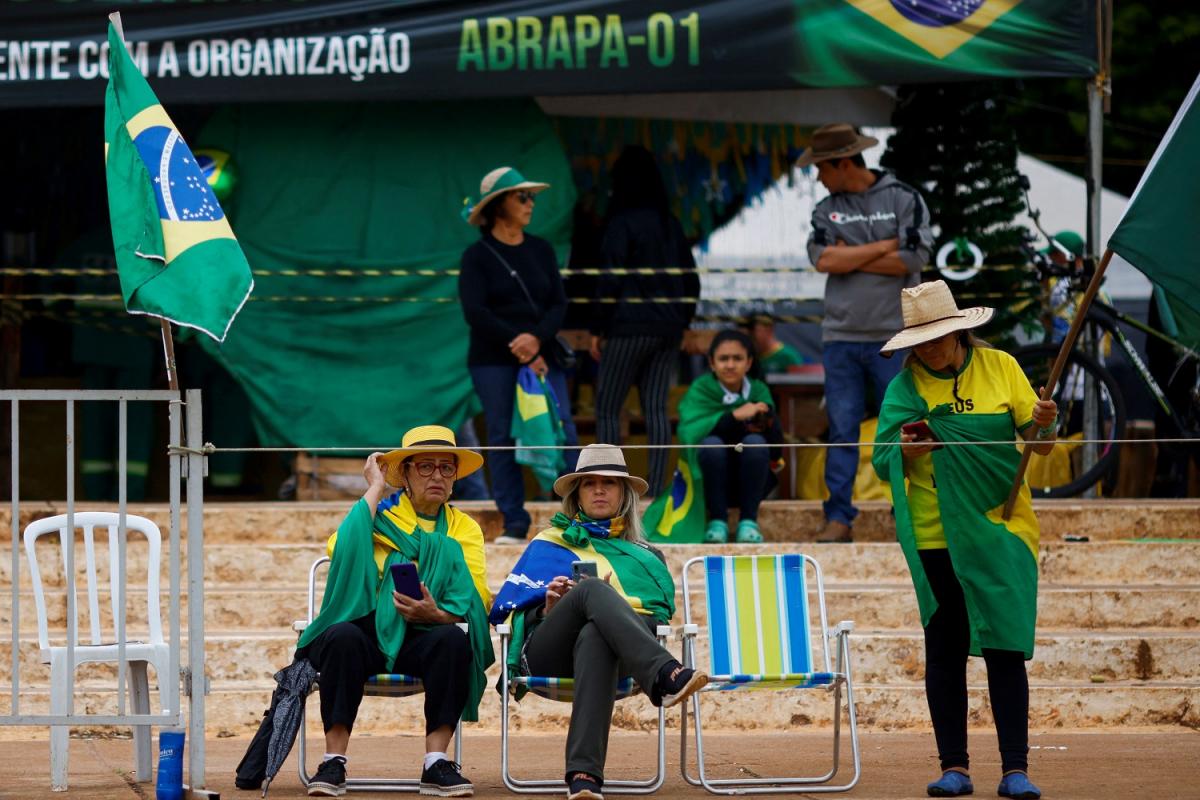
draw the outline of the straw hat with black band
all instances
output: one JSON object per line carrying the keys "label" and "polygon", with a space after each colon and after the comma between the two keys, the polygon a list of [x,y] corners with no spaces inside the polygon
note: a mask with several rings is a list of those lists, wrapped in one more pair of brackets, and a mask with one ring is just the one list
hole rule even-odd
{"label": "straw hat with black band", "polygon": [[898,350],[909,348],[937,339],[951,332],[971,329],[984,325],[993,317],[994,309],[986,307],[972,307],[960,310],[957,306],[947,284],[941,279],[901,290],[901,306],[905,328],[893,337],[879,350],[886,357]]}
{"label": "straw hat with black band", "polygon": [[448,428],[436,425],[426,425],[413,428],[404,434],[401,448],[388,452],[378,460],[388,484],[395,487],[404,486],[403,475],[403,461],[420,454],[453,455],[457,457],[457,469],[456,480],[467,476],[481,468],[484,462],[483,456],[475,451],[457,446],[454,432]]}
{"label": "straw hat with black band", "polygon": [[480,184],[480,199],[472,204],[471,198],[464,199],[463,217],[470,225],[479,226],[484,223],[483,210],[494,199],[507,192],[525,190],[535,194],[549,188],[549,184],[527,180],[522,174],[512,167],[503,166],[493,170],[486,174]]}
{"label": "straw hat with black band", "polygon": [[610,476],[624,479],[640,496],[648,490],[648,484],[644,479],[630,474],[626,465],[622,450],[616,446],[608,444],[591,444],[582,449],[578,458],[576,471],[562,476],[555,481],[554,490],[560,497],[566,497],[581,478],[589,476]]}
{"label": "straw hat with black band", "polygon": [[852,157],[878,144],[880,140],[860,134],[852,125],[844,123],[835,123],[820,127],[813,133],[809,147],[803,152],[797,162],[798,167],[809,166],[825,161]]}

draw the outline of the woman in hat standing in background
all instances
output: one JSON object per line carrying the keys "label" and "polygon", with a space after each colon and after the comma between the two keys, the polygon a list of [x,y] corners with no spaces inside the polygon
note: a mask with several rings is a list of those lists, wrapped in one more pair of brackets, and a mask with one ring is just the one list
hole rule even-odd
{"label": "woman in hat standing in background", "polygon": [[[873,464],[880,478],[891,486],[898,538],[911,572],[920,608],[926,648],[926,691],[943,775],[926,788],[931,797],[970,795],[974,790],[968,774],[966,662],[969,654],[985,658],[991,705],[996,725],[1003,771],[998,795],[1033,800],[1041,793],[1027,776],[1029,690],[1024,661],[1032,657],[1036,619],[1039,529],[1027,483],[1022,485],[1010,520],[1000,516],[1021,459],[1018,447],[985,443],[1023,440],[1041,455],[1054,448],[1058,408],[1052,400],[1039,400],[1016,360],[968,333],[989,321],[994,310],[981,307],[959,310],[944,280],[901,290],[904,329],[881,348],[882,355],[912,348],[899,375],[889,384],[880,414]],[[944,446],[943,442],[980,444]]]}
{"label": "woman in hat standing in background", "polygon": [[[574,678],[571,719],[566,742],[566,781],[569,799],[600,798],[617,680],[621,674],[631,674],[656,706],[673,707],[707,684],[707,674],[684,667],[655,639],[656,626],[668,623],[674,614],[675,584],[661,554],[646,544],[641,526],[637,500],[647,489],[646,480],[629,474],[621,448],[606,444],[592,444],[581,450],[577,470],[556,480],[553,490],[562,497],[562,509],[528,546],[497,595],[489,619],[495,625],[511,619],[513,639],[506,657],[509,675]],[[570,578],[575,561],[593,562],[598,576],[577,580]]]}
{"label": "woman in hat standing in background", "polygon": [[[512,446],[514,441],[510,434],[518,370],[525,364],[544,378],[553,390],[568,446],[579,443],[569,406],[565,376],[555,357],[555,338],[564,318],[567,302],[554,250],[548,242],[525,231],[532,218],[535,194],[549,188],[548,184],[526,180],[515,168],[501,167],[488,173],[480,183],[480,200],[463,208],[465,221],[480,228],[481,238],[463,253],[459,278],[459,292],[464,315],[470,330],[468,367],[476,393],[483,405],[489,446]],[[504,532],[498,543],[523,543],[532,519],[524,507],[524,478],[512,450],[489,451],[488,462],[495,501],[504,518]],[[574,468],[576,453],[571,449],[564,453],[567,471]]]}

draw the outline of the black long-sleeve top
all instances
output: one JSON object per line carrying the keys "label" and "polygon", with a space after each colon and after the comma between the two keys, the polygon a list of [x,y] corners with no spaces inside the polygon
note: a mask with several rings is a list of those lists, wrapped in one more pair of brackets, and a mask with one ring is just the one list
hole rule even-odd
{"label": "black long-sleeve top", "polygon": [[[462,257],[458,286],[464,317],[470,328],[468,365],[505,365],[517,363],[507,344],[520,333],[531,333],[539,339],[544,349],[561,327],[567,303],[555,253],[549,242],[527,233],[521,244],[515,246],[506,244],[485,233],[481,240],[467,248]],[[497,252],[520,277],[533,300],[532,306],[517,281],[497,256]]]}
{"label": "black long-sleeve top", "polygon": [[685,270],[684,274],[628,275],[605,273],[597,280],[597,299],[616,299],[622,302],[597,303],[593,314],[592,333],[609,338],[619,336],[659,336],[665,338],[677,338],[689,325],[695,313],[696,302],[668,303],[654,301],[670,298],[696,298],[700,293],[700,284],[691,251],[679,222],[672,216],[663,217],[654,209],[640,208],[619,212],[606,225],[601,248],[604,268],[673,268]]}

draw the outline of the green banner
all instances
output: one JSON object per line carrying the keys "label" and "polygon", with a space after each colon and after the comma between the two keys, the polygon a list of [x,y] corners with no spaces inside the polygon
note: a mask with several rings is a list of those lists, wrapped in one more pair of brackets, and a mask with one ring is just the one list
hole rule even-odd
{"label": "green banner", "polygon": [[[474,98],[609,93],[736,91],[932,82],[988,77],[1081,76],[1096,71],[1096,0],[713,0],[584,0],[397,3],[393,0],[307,0],[174,3],[146,1],[126,4],[125,27],[133,60],[165,102]],[[56,0],[0,0],[0,107],[99,103],[107,69],[107,44],[97,4]]]}
{"label": "green banner", "polygon": [[478,407],[466,368],[467,329],[457,297],[457,271],[462,251],[480,234],[460,218],[462,197],[478,194],[480,178],[496,166],[510,165],[553,188],[539,194],[530,231],[551,241],[565,258],[575,194],[567,159],[547,117],[531,101],[452,104],[269,105],[225,108],[198,137],[199,146],[230,153],[240,178],[225,206],[256,277],[255,295],[242,311],[235,330],[222,346],[203,341],[244,386],[254,406],[261,443],[266,446],[369,447],[398,442],[402,431],[419,424],[439,423],[455,428]]}

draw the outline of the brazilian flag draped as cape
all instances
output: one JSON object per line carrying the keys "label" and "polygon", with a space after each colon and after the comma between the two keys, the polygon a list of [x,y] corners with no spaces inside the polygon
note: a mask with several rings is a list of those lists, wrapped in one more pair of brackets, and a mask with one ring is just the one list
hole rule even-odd
{"label": "brazilian flag draped as cape", "polygon": [[[703,481],[696,448],[690,447],[683,451],[668,491],[660,495],[647,509],[643,517],[643,524],[648,538],[653,541],[683,544],[703,542],[706,523],[706,509],[703,488]],[[762,402],[775,407],[766,383],[751,378],[749,398],[729,406],[722,401],[726,393],[713,372],[709,372],[694,381],[680,403],[677,434],[681,444],[696,445],[711,432],[720,417],[747,402]]]}
{"label": "brazilian flag draped as cape", "polygon": [[[441,609],[466,620],[473,659],[463,721],[477,721],[479,704],[486,682],[485,671],[495,660],[484,605],[468,568],[459,542],[447,535],[447,507],[441,507],[434,533],[426,533],[418,526],[407,532],[394,522],[395,516],[384,512],[376,513],[373,522],[366,499],[359,499],[339,526],[320,612],[301,635],[297,647],[305,647],[331,625],[356,619],[373,613],[379,648],[385,657],[387,670],[391,670],[407,629],[407,622],[393,605],[390,569],[393,563],[417,562],[420,578]],[[381,571],[375,559],[375,540],[387,543],[387,558]]]}
{"label": "brazilian flag draped as cape", "polygon": [[[1037,608],[1039,530],[1027,484],[1022,486],[1011,520],[1005,522],[1001,515],[1021,457],[1016,446],[982,445],[978,446],[948,446],[932,452],[939,509],[951,561],[962,586],[971,629],[971,655],[982,655],[982,648],[1022,651],[1027,659],[1032,657]],[[879,417],[876,444],[872,463],[881,480],[891,485],[897,535],[909,567],[919,603],[923,627],[938,608],[918,555],[909,508],[901,447],[885,445],[898,441],[902,424],[925,419],[938,439],[946,443],[1014,440],[1015,428],[1010,414],[955,414],[947,403],[931,409],[917,391],[910,370],[905,368],[889,385]]]}

